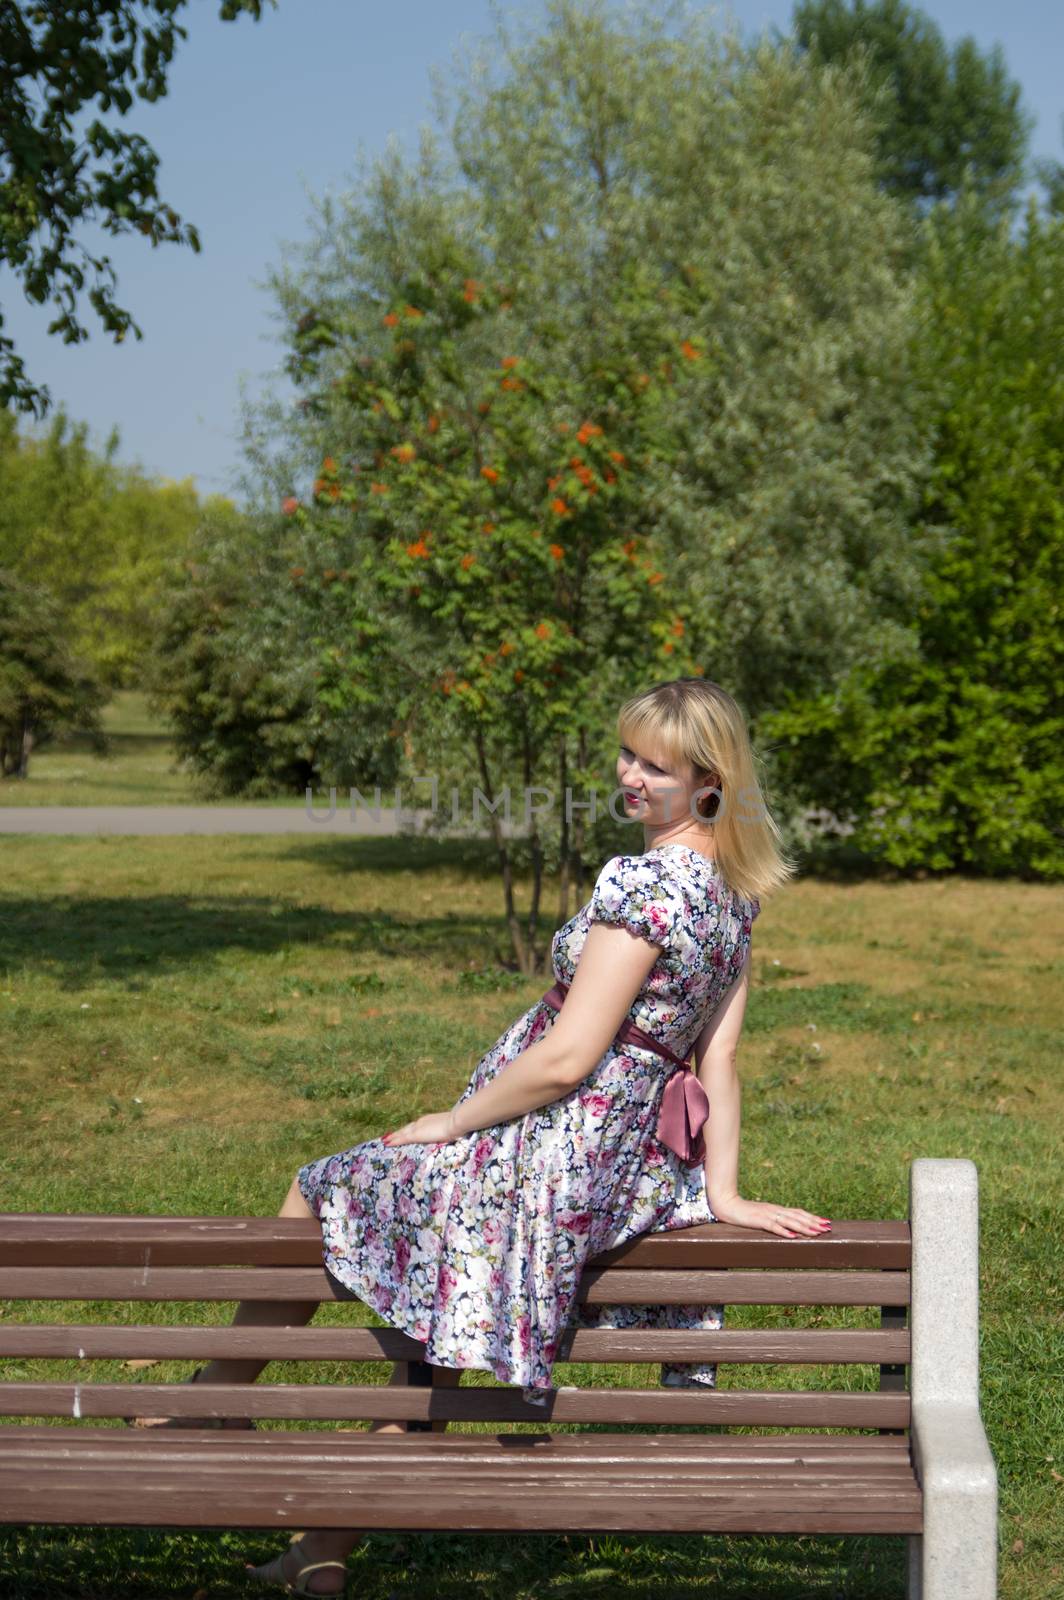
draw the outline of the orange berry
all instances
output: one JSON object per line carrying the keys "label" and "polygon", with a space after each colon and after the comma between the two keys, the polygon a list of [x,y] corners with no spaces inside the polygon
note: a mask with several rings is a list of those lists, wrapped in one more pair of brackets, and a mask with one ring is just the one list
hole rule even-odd
{"label": "orange berry", "polygon": [[370,489],[372,493],[384,495],[390,492],[386,484],[375,482],[371,482]]}
{"label": "orange berry", "polygon": [[510,641],[503,641],[499,647],[499,655],[506,656],[514,652],[515,647]]}
{"label": "orange berry", "polygon": [[689,360],[696,360],[701,358],[701,351],[689,341],[685,340],[681,345],[681,351],[685,358]]}
{"label": "orange berry", "polygon": [[440,421],[438,414],[433,414],[429,416],[427,425],[429,433],[434,433],[439,429]]}
{"label": "orange berry", "polygon": [[460,565],[466,570],[474,564],[476,557],[471,553],[467,553],[462,557]]}
{"label": "orange berry", "polygon": [[412,444],[404,443],[391,448],[391,454],[403,463],[408,462],[414,459],[416,455],[415,447]]}
{"label": "orange berry", "polygon": [[510,369],[516,366],[519,362],[520,358],[516,356],[508,356],[502,359],[501,364],[502,368],[506,369]]}
{"label": "orange berry", "polygon": [[383,324],[387,327],[395,327],[398,323],[399,319],[397,313],[388,313],[383,318]]}
{"label": "orange berry", "polygon": [[549,549],[550,553],[556,561],[561,561],[564,557],[565,552],[563,547],[557,544],[550,544]]}
{"label": "orange berry", "polygon": [[490,466],[483,466],[481,469],[481,476],[492,483],[498,482],[499,472],[494,468]]}
{"label": "orange berry", "polygon": [[551,510],[559,517],[570,515],[571,511],[566,502],[560,497],[556,497],[551,504]]}
{"label": "orange berry", "polygon": [[551,628],[546,622],[542,622],[536,626],[535,632],[538,637],[542,639],[548,639],[551,635]]}
{"label": "orange berry", "polygon": [[285,515],[292,515],[299,509],[299,500],[293,496],[289,496],[284,499],[282,503],[282,510]]}
{"label": "orange berry", "polygon": [[610,459],[622,466],[626,465],[626,459],[622,452],[615,451],[610,451]]}
{"label": "orange berry", "polygon": [[518,683],[522,682],[525,676],[524,670],[517,668],[514,672],[514,681]]}
{"label": "orange berry", "polygon": [[423,312],[414,306],[406,305],[404,308],[405,315],[410,318],[417,319],[423,317]]}
{"label": "orange berry", "polygon": [[654,585],[663,581],[665,575],[660,572],[655,572],[648,575],[647,583],[651,585]]}

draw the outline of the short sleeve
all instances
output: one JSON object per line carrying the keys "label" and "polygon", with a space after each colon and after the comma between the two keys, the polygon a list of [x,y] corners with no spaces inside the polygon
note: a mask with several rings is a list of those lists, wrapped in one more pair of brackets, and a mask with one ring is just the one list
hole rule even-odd
{"label": "short sleeve", "polygon": [[618,855],[607,861],[596,880],[589,905],[589,920],[624,926],[632,933],[662,947],[670,945],[684,915],[684,899],[681,891],[659,859],[636,855]]}

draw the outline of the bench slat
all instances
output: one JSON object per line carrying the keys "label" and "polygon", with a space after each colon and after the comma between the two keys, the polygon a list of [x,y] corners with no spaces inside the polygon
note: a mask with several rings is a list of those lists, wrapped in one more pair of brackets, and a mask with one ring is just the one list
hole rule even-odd
{"label": "bench slat", "polygon": [[438,1388],[308,1384],[273,1385],[61,1384],[11,1382],[0,1386],[0,1408],[6,1416],[114,1417],[119,1416],[240,1416],[308,1420],[315,1419],[581,1422],[907,1428],[910,1417],[910,1395],[886,1391],[782,1391],[670,1389],[559,1389],[548,1391],[545,1405],[526,1402],[518,1388],[505,1387]]}
{"label": "bench slat", "polygon": [[[644,1451],[638,1438],[593,1435],[550,1438],[458,1440],[441,1435],[391,1436],[386,1447],[371,1434],[317,1437],[251,1435],[210,1437],[169,1433],[165,1440],[125,1435],[126,1449],[100,1448],[95,1430],[61,1430],[5,1429],[0,1431],[0,1518],[10,1522],[207,1527],[355,1527],[372,1530],[715,1532],[921,1532],[921,1493],[906,1454],[893,1457],[902,1470],[890,1477],[864,1471],[868,1458],[855,1448],[845,1478],[787,1447],[766,1465],[760,1441],[701,1440],[685,1435],[683,1451]],[[756,1454],[745,1477],[740,1452],[728,1457],[733,1474],[720,1479],[721,1443],[754,1445]],[[876,1444],[885,1459],[887,1441],[844,1441],[848,1445]]]}
{"label": "bench slat", "polygon": [[910,1460],[909,1440],[897,1435],[798,1433],[760,1435],[549,1433],[440,1434],[390,1434],[385,1439],[368,1431],[341,1428],[294,1432],[275,1430],[219,1436],[214,1430],[192,1429],[154,1431],[24,1424],[0,1425],[0,1462],[9,1462],[29,1448],[41,1451],[41,1459],[59,1460],[71,1451],[84,1462],[100,1454],[128,1454],[132,1448],[151,1452],[152,1459],[164,1459],[172,1448],[183,1461],[212,1460],[220,1436],[225,1459],[249,1453],[258,1460],[272,1455],[321,1459],[345,1459],[349,1439],[359,1438],[367,1451],[375,1444],[381,1463],[402,1458],[408,1471],[421,1459],[433,1459],[441,1452],[458,1457],[487,1450],[524,1453],[549,1447],[552,1454],[574,1452],[583,1463],[613,1460],[621,1449],[623,1459],[647,1458],[672,1464],[690,1457],[724,1464],[741,1462],[752,1468],[761,1462],[786,1458],[801,1463],[815,1458],[819,1464],[860,1462],[860,1470]]}
{"label": "bench slat", "polygon": [[[317,1266],[321,1259],[320,1226],[307,1218],[173,1217],[0,1213],[0,1266],[193,1265]],[[633,1269],[668,1266],[687,1270],[741,1266],[790,1267],[798,1250],[803,1265],[814,1267],[909,1268],[912,1243],[907,1220],[834,1220],[830,1237],[792,1240],[726,1224],[709,1224],[648,1234],[595,1258],[593,1265]]]}
{"label": "bench slat", "polygon": [[[907,1305],[911,1299],[909,1272],[747,1270],[700,1271],[587,1269],[582,1276],[578,1298],[590,1304],[700,1304]],[[60,1300],[228,1300],[329,1301],[339,1298],[322,1268],[289,1268],[99,1267],[69,1266],[58,1272],[53,1267],[9,1267],[0,1269],[0,1298]]]}
{"label": "bench slat", "polygon": [[[0,1319],[0,1357],[195,1359],[245,1358],[373,1361],[422,1359],[424,1346],[396,1330],[383,1328],[189,1327],[12,1324]],[[911,1358],[909,1330],[846,1329],[828,1330],[577,1330],[564,1342],[560,1358],[589,1362],[625,1362],[646,1363],[700,1361],[758,1363],[834,1363],[907,1364]]]}

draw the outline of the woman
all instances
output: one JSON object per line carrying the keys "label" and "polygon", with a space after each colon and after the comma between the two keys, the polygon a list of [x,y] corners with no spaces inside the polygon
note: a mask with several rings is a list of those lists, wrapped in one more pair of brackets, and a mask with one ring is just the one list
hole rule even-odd
{"label": "woman", "polygon": [[[747,998],[751,928],[763,893],[792,876],[776,847],[778,829],[764,808],[742,713],[726,691],[699,677],[659,684],[625,703],[620,712],[617,772],[627,816],[643,821],[643,853],[612,857],[599,874],[590,899],[553,937],[552,960],[557,987],[518,1018],[482,1058],[456,1106],[418,1118],[391,1133],[299,1168],[280,1214],[320,1221],[325,1268],[347,1294],[362,1299],[388,1322],[425,1343],[425,1359],[457,1381],[463,1368],[487,1370],[536,1399],[550,1388],[553,1362],[566,1326],[721,1327],[721,1307],[586,1307],[575,1302],[587,1258],[647,1231],[716,1220],[792,1237],[817,1235],[831,1223],[801,1208],[742,1199],[738,1192],[739,1088],[734,1059]],[[348,1530],[316,1530],[250,1574],[302,1594],[340,1593],[345,1559],[360,1536]],[[237,1308],[238,1323],[308,1322],[316,1307],[246,1305]],[[192,1374],[209,1382],[253,1381],[263,1363],[219,1360]],[[666,1384],[715,1383],[715,1365],[663,1368]],[[698,1080],[679,1068],[694,1046]],[[630,1043],[632,1023],[650,1040]]]}

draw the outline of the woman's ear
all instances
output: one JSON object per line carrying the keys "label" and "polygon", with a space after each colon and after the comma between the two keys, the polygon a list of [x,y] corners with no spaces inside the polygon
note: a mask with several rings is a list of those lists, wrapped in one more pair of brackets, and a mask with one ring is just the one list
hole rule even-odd
{"label": "woman's ear", "polygon": [[[721,802],[711,794],[703,794],[698,799],[697,808],[701,815],[708,816],[711,805],[715,810]],[[718,789],[720,784],[720,775],[712,771],[700,776],[697,787],[712,790]]]}

